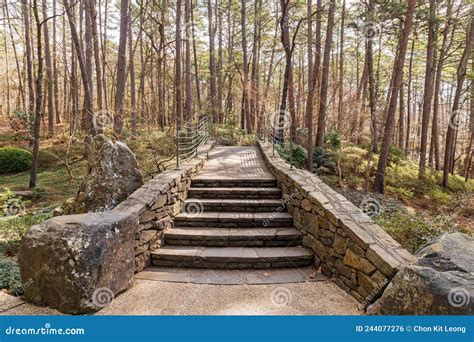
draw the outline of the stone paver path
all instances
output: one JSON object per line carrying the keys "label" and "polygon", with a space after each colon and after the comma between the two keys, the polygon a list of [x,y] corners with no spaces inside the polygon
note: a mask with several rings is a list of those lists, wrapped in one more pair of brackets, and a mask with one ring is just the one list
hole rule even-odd
{"label": "stone paver path", "polygon": [[[212,285],[185,283],[167,282],[137,279],[131,288],[113,300],[112,304],[99,312],[95,315],[360,315],[364,313],[358,309],[358,303],[335,284],[330,281],[323,281],[281,284],[253,285]],[[52,309],[39,307],[25,303],[0,313],[2,315],[58,315],[62,314]]]}
{"label": "stone paver path", "polygon": [[266,179],[275,179],[267,169],[257,147],[252,146],[248,147],[221,147],[217,146],[209,153],[209,158],[204,167],[202,173],[195,178],[195,180],[212,178],[217,180],[220,179]]}

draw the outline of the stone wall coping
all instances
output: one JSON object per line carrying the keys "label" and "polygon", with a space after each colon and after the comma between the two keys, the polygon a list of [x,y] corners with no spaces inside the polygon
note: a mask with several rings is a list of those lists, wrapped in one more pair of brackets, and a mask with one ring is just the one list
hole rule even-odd
{"label": "stone wall coping", "polygon": [[415,260],[414,256],[406,250],[368,216],[364,213],[355,205],[322,181],[319,177],[306,170],[292,168],[290,164],[281,159],[277,154],[273,155],[272,149],[271,145],[263,143],[259,141],[258,145],[267,164],[274,176],[280,180],[285,177],[294,187],[298,191],[311,201],[311,203],[323,209],[329,221],[334,221],[344,229],[348,236],[363,249],[369,250],[374,259],[380,259],[385,262],[389,263],[391,267],[396,268],[400,267],[400,265],[407,264]]}

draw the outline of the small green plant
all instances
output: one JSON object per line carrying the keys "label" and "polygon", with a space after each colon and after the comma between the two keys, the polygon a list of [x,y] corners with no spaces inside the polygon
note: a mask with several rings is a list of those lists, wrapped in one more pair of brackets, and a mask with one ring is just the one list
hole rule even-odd
{"label": "small green plant", "polygon": [[301,168],[305,168],[307,161],[308,152],[303,146],[296,144],[290,144],[288,143],[283,145],[277,145],[277,149],[281,157],[282,158],[289,163],[292,163],[294,167]]}
{"label": "small green plant", "polygon": [[11,294],[16,295],[21,295],[23,292],[23,288],[20,275],[20,271],[17,263],[9,260],[0,260],[0,289],[7,289]]}
{"label": "small green plant", "polygon": [[328,132],[325,138],[325,141],[328,146],[331,150],[336,150],[340,149],[342,142],[341,134],[335,131],[330,131],[332,132]]}
{"label": "small green plant", "polygon": [[403,150],[395,146],[391,145],[389,151],[388,163],[391,164],[399,164],[403,161],[407,161],[407,157]]}
{"label": "small green plant", "polygon": [[27,170],[31,167],[32,159],[32,155],[29,151],[22,149],[14,147],[4,147],[0,149],[0,174],[6,174],[11,173],[22,172]]}
{"label": "small green plant", "polygon": [[20,130],[24,130],[28,128],[29,124],[29,120],[30,120],[28,112],[20,110],[21,109],[17,109],[10,114],[9,119],[9,123],[11,128],[16,131]]}
{"label": "small green plant", "polygon": [[336,164],[334,158],[334,156],[328,151],[322,148],[316,147],[315,146],[313,153],[313,169],[316,173],[320,168],[324,168],[332,172],[335,172],[336,168]]}
{"label": "small green plant", "polygon": [[412,253],[415,253],[425,245],[439,236],[444,232],[451,230],[446,228],[442,228],[428,222],[419,215],[412,215],[399,212],[391,213],[388,215],[384,215],[382,211],[382,214],[374,219],[379,224],[398,242],[405,248]]}
{"label": "small green plant", "polygon": [[47,211],[37,212],[32,214],[28,214],[23,216],[7,217],[0,218],[0,241],[3,241],[3,243],[10,243],[14,245],[18,243],[29,228],[34,225],[42,222],[52,217],[51,208]]}

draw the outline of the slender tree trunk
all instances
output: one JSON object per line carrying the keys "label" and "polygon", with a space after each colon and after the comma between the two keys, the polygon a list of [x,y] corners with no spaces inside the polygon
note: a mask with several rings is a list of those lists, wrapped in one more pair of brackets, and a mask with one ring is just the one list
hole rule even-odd
{"label": "slender tree trunk", "polygon": [[[450,29],[449,21],[447,21],[443,30],[443,37],[439,54],[435,78],[434,89],[433,112],[432,134],[431,135],[432,138],[431,143],[434,155],[434,164],[437,171],[441,170],[440,154],[439,127],[440,91],[441,84],[442,78],[442,73],[444,64],[446,57],[448,42],[448,37]],[[452,1],[448,1],[447,5],[446,16],[449,19],[452,15]]]}
{"label": "slender tree trunk", "polygon": [[122,135],[124,124],[124,102],[126,79],[126,55],[127,35],[129,28],[128,21],[130,16],[129,15],[130,5],[129,0],[121,0],[120,19],[120,31],[117,66],[116,87],[114,106],[115,115],[114,118],[114,133],[118,136]]}
{"label": "slender tree trunk", "polygon": [[339,87],[338,110],[338,117],[337,129],[340,133],[342,129],[343,117],[343,105],[344,83],[344,36],[345,14],[345,5],[347,1],[343,0],[342,5],[341,23],[340,40],[339,64]]}
{"label": "slender tree trunk", "polygon": [[413,68],[414,51],[415,45],[415,40],[413,37],[412,41],[410,58],[409,63],[408,83],[407,100],[407,119],[406,134],[404,151],[406,155],[409,153],[410,145],[411,119],[412,115],[412,92],[413,86],[412,88],[413,80],[412,82]]}
{"label": "slender tree trunk", "polygon": [[191,12],[191,28],[192,32],[193,50],[194,67],[195,71],[195,75],[196,91],[198,107],[201,112],[202,110],[202,104],[200,86],[199,67],[197,54],[195,29],[194,14],[194,8],[192,5]]}
{"label": "slender tree trunk", "polygon": [[311,67],[311,72],[308,76],[309,84],[307,101],[306,106],[306,123],[308,131],[307,142],[308,157],[307,164],[307,169],[312,172],[313,168],[313,152],[314,148],[313,139],[313,126],[314,96],[318,89],[317,84],[319,74],[321,55],[321,29],[322,7],[322,0],[317,0],[316,24],[315,41],[315,59]]}
{"label": "slender tree trunk", "polygon": [[87,135],[95,135],[95,129],[93,126],[93,107],[91,93],[86,68],[85,60],[82,49],[80,41],[79,35],[76,29],[75,20],[71,7],[69,0],[63,0],[67,15],[71,33],[71,37],[75,48],[76,55],[80,70],[81,74],[82,81],[84,93],[84,115],[87,119]]}
{"label": "slender tree trunk", "polygon": [[329,9],[328,18],[328,23],[326,33],[325,47],[324,54],[322,69],[322,76],[321,87],[319,112],[318,119],[318,125],[316,139],[316,146],[322,148],[324,144],[325,131],[326,127],[326,116],[328,101],[329,70],[331,53],[332,45],[332,38],[334,22],[335,0],[331,0]]}
{"label": "slender tree trunk", "polygon": [[176,48],[175,65],[175,78],[174,82],[175,96],[175,115],[177,120],[182,120],[182,91],[181,80],[182,76],[181,67],[182,62],[181,47],[182,43],[181,42],[181,0],[177,0],[176,5],[176,35],[175,44]]}
{"label": "slender tree trunk", "polygon": [[43,77],[43,49],[41,20],[39,13],[37,0],[33,0],[33,12],[36,24],[36,38],[37,60],[38,62],[37,67],[36,90],[35,116],[34,119],[33,140],[32,163],[29,184],[29,188],[32,189],[36,187],[38,163],[39,161],[40,135],[40,128],[42,115]]}
{"label": "slender tree trunk", "polygon": [[87,0],[88,7],[91,25],[91,30],[93,46],[94,57],[97,91],[96,89],[97,97],[97,105],[98,109],[103,109],[103,101],[102,96],[103,92],[102,87],[102,76],[100,56],[99,42],[97,26],[97,21],[96,0]]}
{"label": "slender tree trunk", "polygon": [[[53,68],[51,54],[49,39],[49,29],[47,21],[42,24],[43,28],[44,40],[45,43],[44,46],[46,73],[47,104],[48,108],[48,136],[53,136],[54,134],[55,113],[54,109],[53,90]],[[47,9],[47,0],[42,0],[43,18],[44,21],[48,16]]]}
{"label": "slender tree trunk", "polygon": [[208,12],[209,46],[209,55],[210,77],[210,94],[211,112],[212,118],[215,123],[219,122],[218,115],[217,95],[216,74],[215,51],[215,37],[216,29],[214,26],[213,18],[214,14],[217,10],[215,5],[212,4],[212,0],[207,0]]}
{"label": "slender tree trunk", "polygon": [[191,120],[192,116],[192,91],[191,68],[191,40],[192,34],[190,25],[191,21],[191,0],[185,0],[185,7],[184,18],[186,23],[188,23],[185,28],[186,32],[185,51],[185,116],[186,120]]}
{"label": "slender tree trunk", "polygon": [[56,24],[57,8],[57,1],[52,1],[53,5],[53,10],[52,27],[53,31],[52,36],[53,44],[52,55],[53,81],[52,79],[53,85],[53,95],[55,116],[55,120],[56,124],[61,124],[61,119],[59,101],[59,75],[57,63],[57,28]]}
{"label": "slender tree trunk", "polygon": [[[462,90],[467,71],[467,65],[474,43],[474,5],[472,5],[470,12],[470,22],[468,26],[466,36],[467,36],[465,48],[457,69],[457,74],[456,89],[453,101],[450,121],[451,123],[455,116],[460,114],[456,112],[461,109],[461,100]],[[454,124],[450,124],[447,131],[445,149],[443,172],[443,180],[442,184],[446,189],[449,185],[449,173],[452,169],[454,165],[454,158],[453,158],[455,135],[457,128]]]}
{"label": "slender tree trunk", "polygon": [[[5,93],[6,101],[6,117],[8,117],[9,116],[11,111],[10,100],[11,95],[10,94],[10,82],[9,61],[9,56],[8,51],[9,53],[7,37],[6,31],[7,33],[7,22],[8,21],[4,20],[3,25],[4,32],[3,36],[4,40],[4,45],[5,67],[6,89],[6,95]],[[3,11],[4,13],[8,11],[7,5],[3,6]],[[3,115],[3,111],[0,113],[2,117]]]}
{"label": "slender tree trunk", "polygon": [[398,51],[397,57],[394,63],[393,84],[385,124],[385,130],[383,138],[381,151],[378,164],[374,187],[376,192],[380,193],[384,193],[385,173],[388,160],[389,150],[392,141],[395,119],[395,115],[399,91],[402,83],[402,72],[404,65],[408,42],[412,26],[416,0],[407,0],[408,4],[407,13],[405,18],[404,25]]}
{"label": "slender tree trunk", "polygon": [[420,179],[425,178],[426,158],[428,142],[428,133],[431,109],[432,104],[434,75],[435,74],[434,67],[434,62],[436,33],[435,29],[436,13],[436,0],[430,0],[430,13],[428,35],[428,40],[426,64],[424,92],[422,115],[422,126],[420,146],[420,154],[419,173],[418,175]]}
{"label": "slender tree trunk", "polygon": [[218,0],[217,9],[216,8],[217,13],[218,35],[218,50],[217,73],[217,110],[218,122],[221,123],[223,122],[223,113],[222,109],[223,95],[223,51],[223,17],[221,5],[219,0]]}
{"label": "slender tree trunk", "polygon": [[34,138],[33,135],[33,128],[35,120],[35,94],[34,87],[33,68],[32,53],[30,31],[30,15],[29,0],[22,0],[22,10],[24,30],[25,40],[25,49],[27,68],[28,97],[28,106],[29,122],[32,142]]}
{"label": "slender tree trunk", "polygon": [[242,112],[245,119],[246,127],[248,133],[251,133],[253,130],[251,118],[249,96],[250,96],[249,85],[249,77],[248,58],[247,43],[246,20],[246,0],[241,0],[241,22],[242,40],[243,62],[243,105]]}
{"label": "slender tree trunk", "polygon": [[[399,101],[399,114],[398,135],[398,146],[400,150],[403,150],[404,146],[405,130],[405,117],[404,113],[405,109],[405,100],[404,83],[402,80],[402,84],[400,88]],[[403,79],[404,74],[401,78]]]}
{"label": "slender tree trunk", "polygon": [[26,110],[27,110],[26,105],[25,92],[22,77],[22,73],[18,56],[15,40],[13,36],[13,28],[11,23],[10,14],[7,6],[3,7],[4,14],[6,18],[6,23],[8,23],[8,30],[10,34],[10,41],[12,45],[12,48],[15,60],[16,67],[17,71],[19,86],[19,92],[21,97],[21,101],[22,107]]}
{"label": "slender tree trunk", "polygon": [[[92,108],[94,108],[94,95],[93,88],[94,90],[93,77],[93,47],[92,22],[90,10],[90,1],[94,0],[87,0],[82,3],[82,12],[84,16],[84,27],[85,25],[84,34],[85,65],[86,69],[87,81],[89,85],[89,89],[90,93]],[[82,128],[88,130],[90,124],[87,113],[83,113],[82,122]]]}
{"label": "slender tree trunk", "polygon": [[128,26],[129,24],[128,33],[129,64],[130,82],[130,94],[131,116],[131,130],[132,138],[135,138],[137,133],[137,121],[136,98],[136,91],[135,68],[134,55],[133,42],[132,19],[131,11],[129,11],[129,15]]}
{"label": "slender tree trunk", "polygon": [[[373,44],[372,37],[368,36],[366,40],[366,61],[368,78],[369,92],[369,102],[371,122],[371,147],[370,151],[373,153],[378,153],[377,125],[376,102],[376,86],[374,73],[373,52]],[[372,20],[374,13],[374,0],[369,0],[368,7],[368,20]]]}

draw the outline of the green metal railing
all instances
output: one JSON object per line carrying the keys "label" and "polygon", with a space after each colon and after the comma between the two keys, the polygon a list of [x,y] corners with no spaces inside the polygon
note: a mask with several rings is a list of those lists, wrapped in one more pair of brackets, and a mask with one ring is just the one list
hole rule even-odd
{"label": "green metal railing", "polygon": [[275,155],[275,151],[278,145],[283,147],[288,146],[289,150],[289,161],[291,170],[294,166],[293,159],[293,144],[290,133],[289,125],[280,126],[279,121],[279,115],[275,115],[271,116],[266,116],[263,122],[262,132],[260,138],[264,142],[269,142],[272,146],[273,155]]}
{"label": "green metal railing", "polygon": [[197,155],[199,147],[206,143],[210,137],[210,119],[205,115],[204,117],[196,117],[190,120],[183,121],[178,119],[176,121],[176,167],[178,170],[181,164],[189,160]]}

